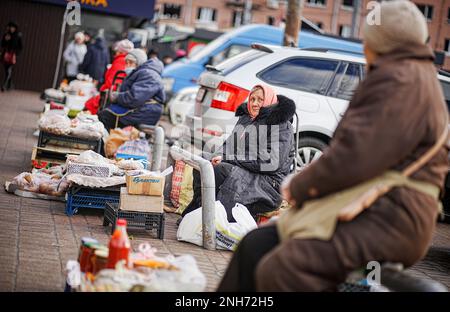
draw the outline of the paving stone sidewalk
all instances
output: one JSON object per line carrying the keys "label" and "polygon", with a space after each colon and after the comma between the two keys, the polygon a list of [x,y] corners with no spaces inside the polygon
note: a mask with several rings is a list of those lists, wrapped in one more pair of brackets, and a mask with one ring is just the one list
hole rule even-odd
{"label": "paving stone sidewalk", "polygon": [[[8,93],[0,93],[0,182],[2,186],[0,192],[0,291],[63,291],[65,282],[64,268],[67,261],[77,257],[80,239],[84,236],[91,236],[106,244],[109,240],[110,227],[102,227],[102,212],[97,210],[85,210],[72,217],[65,216],[64,203],[51,201],[23,198],[6,193],[3,188],[4,183],[23,171],[29,171],[32,147],[37,143],[37,138],[32,135],[36,129],[38,117],[43,108],[43,103],[36,92],[12,91]],[[214,291],[231,257],[231,252],[221,251],[208,251],[202,248],[176,240],[176,225],[177,215],[167,213],[164,240],[154,239],[144,232],[130,231],[132,238],[132,246],[135,250],[141,242],[148,242],[163,254],[191,254],[195,257],[202,272],[206,275],[208,283],[207,290]],[[432,278],[442,282],[450,288],[450,225],[438,224],[432,247],[425,259],[409,270],[414,275]]]}

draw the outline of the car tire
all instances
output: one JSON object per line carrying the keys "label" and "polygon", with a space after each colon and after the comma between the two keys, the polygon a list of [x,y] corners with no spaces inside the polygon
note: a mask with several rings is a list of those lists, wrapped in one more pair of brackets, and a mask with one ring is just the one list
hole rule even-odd
{"label": "car tire", "polygon": [[297,159],[297,167],[301,169],[305,167],[310,164],[314,160],[315,160],[321,156],[324,150],[327,146],[327,143],[322,140],[315,137],[305,136],[299,138],[298,145],[298,150],[296,155]]}

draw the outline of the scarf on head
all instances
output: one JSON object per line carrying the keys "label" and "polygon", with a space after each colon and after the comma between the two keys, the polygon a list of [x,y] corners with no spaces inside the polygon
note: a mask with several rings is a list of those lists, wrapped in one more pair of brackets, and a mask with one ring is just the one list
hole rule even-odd
{"label": "scarf on head", "polygon": [[[260,85],[255,85],[252,89],[249,95],[250,96],[253,92],[257,90],[257,88],[261,88],[263,90],[264,100],[260,107],[260,108],[269,106],[274,104],[278,102],[278,100],[277,96],[274,91],[271,87],[267,85],[259,84]],[[247,104],[247,108],[250,116],[253,119],[257,117],[251,114],[250,100]]]}

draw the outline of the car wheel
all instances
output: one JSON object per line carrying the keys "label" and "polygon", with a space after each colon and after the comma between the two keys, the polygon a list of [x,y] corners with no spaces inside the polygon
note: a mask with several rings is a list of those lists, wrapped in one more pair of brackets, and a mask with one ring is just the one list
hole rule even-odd
{"label": "car wheel", "polygon": [[296,157],[297,161],[297,169],[302,170],[314,161],[318,159],[323,154],[323,150],[327,147],[327,144],[323,141],[317,138],[313,137],[300,137],[298,144],[298,149]]}

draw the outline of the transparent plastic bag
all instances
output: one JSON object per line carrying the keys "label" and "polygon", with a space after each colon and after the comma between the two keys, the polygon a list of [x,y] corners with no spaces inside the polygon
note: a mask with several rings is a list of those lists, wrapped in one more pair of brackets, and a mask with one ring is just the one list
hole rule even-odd
{"label": "transparent plastic bag", "polygon": [[131,158],[136,159],[143,159],[148,160],[151,151],[150,146],[144,135],[144,138],[141,137],[140,139],[136,140],[127,141],[121,145],[118,149],[116,154],[116,158],[129,159]]}
{"label": "transparent plastic bag", "polygon": [[38,123],[40,130],[52,133],[58,135],[69,135],[71,128],[71,121],[63,111],[59,110],[50,110],[44,114],[41,118]]}
{"label": "transparent plastic bag", "polygon": [[71,135],[81,138],[88,139],[93,139],[97,140],[102,138],[105,129],[103,123],[101,123],[96,115],[91,115],[81,112],[77,116],[72,122],[71,127]]}

